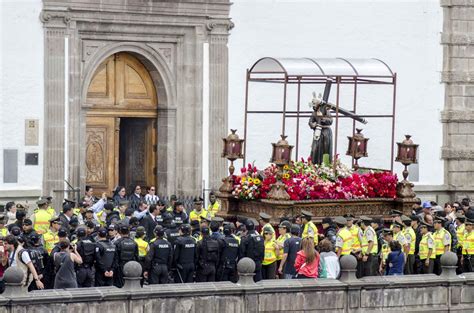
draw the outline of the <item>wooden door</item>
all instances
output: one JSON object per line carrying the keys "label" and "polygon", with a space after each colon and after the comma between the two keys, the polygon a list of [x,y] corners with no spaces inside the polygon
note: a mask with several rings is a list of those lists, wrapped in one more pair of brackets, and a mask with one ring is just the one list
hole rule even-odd
{"label": "wooden door", "polygon": [[86,184],[93,186],[97,193],[107,192],[109,195],[115,186],[117,181],[117,163],[115,159],[118,154],[118,132],[117,132],[119,120],[114,117],[87,117],[86,140]]}
{"label": "wooden door", "polygon": [[127,187],[130,191],[133,185],[148,186],[156,184],[156,176],[155,157],[156,147],[155,122],[153,119],[139,118],[126,118],[121,120],[120,135],[120,162],[119,170],[120,184]]}
{"label": "wooden door", "polygon": [[[86,184],[92,186],[99,192],[104,191],[110,194],[111,190],[119,183],[124,183],[126,187],[133,182],[145,185],[156,185],[156,176],[154,170],[156,166],[156,133],[157,101],[156,90],[150,74],[144,65],[133,55],[126,53],[117,53],[107,58],[97,69],[88,88],[86,103],[90,108],[87,114],[86,137]],[[120,157],[121,148],[124,152],[124,158]],[[123,140],[119,140],[121,133],[125,136]]]}

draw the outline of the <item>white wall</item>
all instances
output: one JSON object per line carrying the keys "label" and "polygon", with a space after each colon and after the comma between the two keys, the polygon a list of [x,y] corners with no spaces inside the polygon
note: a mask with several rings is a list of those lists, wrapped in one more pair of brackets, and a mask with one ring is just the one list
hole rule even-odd
{"label": "white wall", "polygon": [[[442,27],[442,11],[437,0],[419,0],[415,1],[385,0],[362,1],[352,0],[293,0],[289,1],[267,0],[235,0],[230,14],[236,25],[230,37],[230,73],[229,127],[239,129],[238,133],[243,137],[243,128],[245,89],[245,71],[258,59],[265,56],[284,57],[317,57],[378,58],[384,60],[398,75],[396,141],[401,141],[406,133],[412,135],[415,142],[420,144],[419,168],[420,184],[438,185],[443,183],[443,163],[440,159],[440,149],[442,142],[442,131],[439,119],[443,104],[444,86],[439,82],[442,63],[442,49],[439,38]],[[271,143],[277,141],[281,126],[281,117],[254,115],[249,120],[249,129],[247,161],[255,161],[260,168],[266,166],[270,157]],[[369,139],[369,157],[359,162],[363,166],[390,168],[390,126],[386,120],[370,120],[363,132]],[[386,87],[361,88],[358,99],[359,108],[368,113],[390,113],[391,103],[391,91]],[[282,86],[252,83],[250,87],[250,100],[252,110],[260,108],[282,110]],[[308,119],[302,119],[300,126],[300,156],[309,156],[312,134],[307,125]],[[339,153],[344,155],[347,145],[347,137],[352,131],[352,124],[346,120],[340,125]],[[302,88],[301,106],[307,111],[312,90],[321,91],[321,87]],[[351,90],[342,90],[341,107],[352,108]],[[295,144],[295,120],[287,125],[290,143]],[[296,97],[293,91],[288,96],[290,109],[295,107]],[[400,167],[396,165],[396,173],[401,173]],[[336,95],[333,88],[331,100]]]}
{"label": "white wall", "polygon": [[[43,156],[42,152],[43,140],[43,105],[44,101],[43,58],[43,31],[42,24],[39,18],[42,7],[42,0],[0,0],[0,7],[0,116],[0,190],[40,190],[42,185]],[[19,165],[18,184],[3,184],[3,149],[18,149]],[[24,146],[25,140],[25,119],[40,119],[39,146]],[[39,153],[39,166],[25,166],[25,154],[27,153]]]}

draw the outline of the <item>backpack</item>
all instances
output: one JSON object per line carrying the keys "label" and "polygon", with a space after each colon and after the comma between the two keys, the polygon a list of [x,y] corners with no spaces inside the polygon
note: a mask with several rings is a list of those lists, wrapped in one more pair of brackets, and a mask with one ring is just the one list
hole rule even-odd
{"label": "backpack", "polygon": [[89,240],[83,240],[78,243],[82,246],[81,248],[83,249],[80,249],[83,255],[81,255],[84,264],[90,265],[94,263],[95,255],[95,244],[93,243]]}
{"label": "backpack", "polygon": [[218,240],[208,238],[207,240],[203,241],[204,249],[204,254],[203,259],[205,263],[212,263],[216,264],[218,262],[219,256],[219,245],[217,241]]}

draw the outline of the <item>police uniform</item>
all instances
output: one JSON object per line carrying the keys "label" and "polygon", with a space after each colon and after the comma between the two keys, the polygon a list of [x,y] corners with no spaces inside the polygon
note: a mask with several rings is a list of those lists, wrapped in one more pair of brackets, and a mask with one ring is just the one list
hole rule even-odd
{"label": "police uniform", "polygon": [[[275,240],[276,238],[275,231],[273,227],[270,222],[267,222],[267,223],[263,225],[261,230],[260,235],[264,236],[263,235],[265,230],[268,229],[273,232],[272,239]],[[269,221],[271,218],[271,216],[263,212],[262,211],[259,215],[261,220]]]}
{"label": "police uniform", "polygon": [[409,250],[407,258],[407,261],[405,265],[405,274],[414,274],[415,254],[416,237],[416,233],[415,232],[411,226],[407,226],[404,230],[404,236],[408,245],[409,245]]}
{"label": "police uniform", "polygon": [[[434,259],[436,258],[435,243],[433,236],[428,230],[422,237],[419,246],[419,257],[422,264],[422,270],[423,274],[429,274],[433,273],[434,265]],[[427,228],[432,226],[422,221],[420,227],[425,227]],[[429,250],[431,250],[431,254],[429,257]],[[428,260],[428,264],[426,264],[426,260]]]}
{"label": "police uniform", "polygon": [[190,212],[189,216],[189,220],[191,221],[195,220],[199,221],[200,224],[201,222],[201,220],[206,218],[211,218],[211,217],[208,211],[202,208],[198,213],[198,211],[194,209]]}
{"label": "police uniform", "polygon": [[186,228],[183,232],[185,235],[178,237],[175,242],[174,251],[174,262],[176,265],[177,271],[175,277],[175,283],[188,283],[193,282],[193,278],[195,271],[195,266],[197,258],[196,247],[196,243],[194,239],[190,235],[190,225],[182,225]]}
{"label": "police uniform", "polygon": [[211,217],[214,217],[220,210],[220,202],[221,201],[217,200],[212,204],[213,203],[209,203],[207,210],[211,215]]}
{"label": "police uniform", "polygon": [[[109,239],[99,237],[99,241],[95,243],[95,254],[96,258],[95,269],[96,269],[95,276],[95,280],[96,286],[113,286],[114,281],[113,276],[109,277],[105,276],[105,272],[115,271],[113,270],[117,267],[116,258],[116,247]],[[103,230],[99,230],[99,234],[104,235]],[[108,234],[105,231],[105,236],[100,237],[104,237]],[[113,274],[116,275],[116,273]]]}
{"label": "police uniform", "polygon": [[307,218],[308,222],[303,226],[302,234],[301,238],[303,239],[307,237],[312,237],[314,241],[314,245],[317,246],[319,238],[318,237],[318,230],[317,228],[311,220],[312,214],[313,213],[303,210],[301,212],[303,216]]}
{"label": "police uniform", "polygon": [[[40,209],[38,208],[34,213],[32,217],[31,216],[32,221],[34,221],[33,227],[36,232],[41,235],[49,231],[50,221],[54,216],[54,214],[52,214],[46,209]],[[43,199],[36,202],[38,206],[43,206],[49,202],[45,199]]]}
{"label": "police uniform", "polygon": [[240,258],[247,257],[251,258],[255,263],[255,272],[254,281],[256,282],[262,280],[262,262],[264,258],[265,249],[263,237],[256,232],[254,228],[255,226],[253,220],[247,220],[245,225],[246,225],[248,231],[246,236],[242,237],[239,254]]}
{"label": "police uniform", "polygon": [[214,239],[209,236],[210,231],[208,227],[202,227],[201,230],[203,236],[202,240],[197,243],[197,262],[198,266],[196,274],[196,282],[211,282],[216,280],[217,265],[220,258],[221,248],[218,240]]}
{"label": "police uniform", "polygon": [[[474,270],[474,230],[470,231],[465,230],[464,234],[463,235],[463,257],[463,268],[464,272],[473,272]],[[474,224],[474,220],[470,219],[466,219],[466,223],[464,223],[468,225],[472,225]]]}
{"label": "police uniform", "polygon": [[[114,286],[121,288],[124,282],[123,279],[123,268],[126,263],[130,261],[138,261],[138,246],[134,240],[129,237],[122,234],[122,237],[117,240],[115,244],[116,245],[116,249],[117,267],[115,272],[114,270]],[[121,231],[128,228],[127,226],[121,225]]]}
{"label": "police uniform", "polygon": [[346,227],[347,221],[344,217],[340,216],[335,218],[335,222],[340,228],[337,233],[336,238],[336,253],[341,256],[347,255],[351,254],[352,250],[352,234],[348,228]]}
{"label": "police uniform", "polygon": [[145,259],[145,267],[148,274],[148,280],[149,284],[165,284],[169,282],[169,271],[172,265],[173,255],[173,248],[171,244],[167,240],[163,238],[164,232],[163,228],[159,226],[155,229],[155,233],[157,236],[153,243],[150,244],[150,248],[148,253]]}
{"label": "police uniform", "polygon": [[[369,225],[364,225],[365,229],[363,231],[361,241],[361,252],[363,256],[367,256],[366,262],[363,262],[363,276],[375,276],[378,268],[377,256],[378,254],[378,247],[377,236],[375,230]],[[371,219],[367,217],[361,217],[362,222],[371,222]],[[372,247],[370,251],[367,250],[371,241],[372,243]]]}
{"label": "police uniform", "polygon": [[443,226],[444,222],[446,222],[446,219],[442,217],[435,217],[435,223],[441,223],[441,228],[433,233],[433,237],[435,242],[435,252],[436,256],[434,266],[434,273],[441,276],[442,269],[441,264],[441,260],[440,262],[441,257],[445,252],[447,246],[449,252],[451,245],[451,234]]}
{"label": "police uniform", "polygon": [[83,261],[82,264],[77,265],[77,270],[76,272],[78,287],[93,287],[95,282],[95,277],[96,245],[90,238],[86,237],[86,232],[84,228],[79,228],[77,232],[78,238],[77,247],[77,251],[80,255]]}
{"label": "police uniform", "polygon": [[217,281],[226,281],[237,282],[237,269],[236,269],[239,251],[239,246],[240,238],[238,241],[231,233],[230,227],[224,225],[224,236],[222,249],[217,276]]}

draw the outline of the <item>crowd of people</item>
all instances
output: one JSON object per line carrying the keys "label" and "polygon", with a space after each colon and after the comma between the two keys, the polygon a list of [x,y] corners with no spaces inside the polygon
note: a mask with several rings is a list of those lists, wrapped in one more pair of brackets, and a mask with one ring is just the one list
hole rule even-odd
{"label": "crowd of people", "polygon": [[474,253],[474,209],[470,208],[468,199],[453,204],[447,203],[443,209],[434,202],[425,202],[414,208],[410,217],[397,210],[391,212],[391,221],[363,216],[357,218],[352,215],[323,218],[321,225],[316,226],[311,213],[303,210],[299,216],[282,218],[275,229],[271,222],[275,220],[266,213],[260,213],[259,220],[238,216],[228,222],[218,216],[220,203],[211,191],[209,198],[210,204],[204,209],[202,198],[196,197],[189,213],[175,195],[171,196],[168,204],[156,197],[154,186],[147,188],[147,194],[143,196],[140,186],[136,186],[128,197],[124,188],[118,187],[113,197],[109,198],[104,194],[97,200],[91,187],[86,187],[86,193],[79,203],[65,199],[59,216],[51,206],[51,197],[43,197],[37,201],[37,207],[29,217],[22,204],[6,203],[6,215],[0,215],[0,278],[7,267],[18,266],[24,273],[23,285],[30,290],[100,286],[124,286],[123,268],[128,261],[138,261],[142,267],[142,284],[154,284],[220,281],[238,281],[237,262],[244,257],[250,257],[256,264],[254,280],[271,279],[318,278],[337,279],[340,272],[339,259],[345,255],[353,255],[358,259],[357,276],[391,275],[441,273],[440,257],[448,251],[453,251],[459,256],[458,273],[471,272]]}

